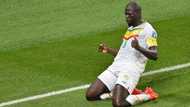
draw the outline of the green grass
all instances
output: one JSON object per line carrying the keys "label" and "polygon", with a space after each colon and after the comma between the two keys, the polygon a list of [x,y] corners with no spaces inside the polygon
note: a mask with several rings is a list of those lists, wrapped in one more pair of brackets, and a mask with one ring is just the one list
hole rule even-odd
{"label": "green grass", "polygon": [[[92,82],[97,76],[109,66],[114,58],[109,55],[104,55],[97,52],[97,47],[100,42],[103,41],[113,47],[118,48],[121,43],[121,38],[126,30],[126,25],[124,21],[123,11],[126,4],[127,0],[122,0],[118,1],[112,0],[105,0],[101,1],[93,0],[88,1],[88,0],[33,0],[30,1],[26,0],[1,0],[0,3],[0,55],[0,102],[12,100],[24,97],[61,89]],[[147,66],[147,70],[152,70],[171,65],[189,62],[190,58],[189,30],[190,24],[189,0],[183,0],[179,1],[175,0],[153,0],[143,0],[141,3],[144,13],[144,17],[152,23],[158,32],[159,36],[159,60],[156,62],[150,61]],[[147,103],[139,106],[159,106],[172,107],[183,103],[185,107],[189,104],[185,104],[182,100],[178,101],[177,99],[187,99],[190,97],[185,94],[189,89],[188,85],[186,82],[183,84],[187,84],[186,88],[179,88],[182,84],[175,85],[178,80],[182,80],[182,78],[186,78],[187,82],[190,80],[188,79],[189,73],[181,73],[168,74],[164,74],[154,78],[150,78],[151,82],[145,82],[139,87],[143,87],[149,84],[153,85],[157,91],[161,94],[161,98],[156,102]],[[110,101],[89,103],[85,101],[83,97],[84,91],[77,91],[79,92],[66,94],[36,101],[29,102],[12,106],[26,106],[43,106],[40,104],[57,107],[64,105],[65,106],[75,107],[77,105],[90,107],[97,106],[110,106]],[[164,91],[170,89],[171,92]],[[172,85],[170,88],[168,84]],[[173,87],[175,90],[171,91]],[[174,75],[180,75],[175,77]]]}
{"label": "green grass", "polygon": [[[150,85],[155,88],[158,93],[159,91],[160,96],[157,100],[141,104],[137,105],[137,107],[162,107],[160,106],[167,107],[173,107],[177,106],[184,107],[189,107],[190,102],[189,101],[190,96],[188,93],[190,92],[189,89],[188,91],[189,87],[190,80],[183,78],[188,78],[190,74],[189,69],[186,69],[178,71],[171,73],[163,73],[158,75],[154,75],[151,77],[146,77],[139,83],[142,84]],[[18,107],[39,107],[43,106],[47,107],[58,106],[67,106],[69,105],[71,107],[111,107],[111,100],[102,101],[92,102],[87,102],[84,96],[84,90],[80,90],[82,91],[78,91],[64,94],[63,95],[55,96],[39,100],[29,102],[20,104],[17,104]],[[140,85],[139,87],[141,88],[145,86]],[[169,83],[169,87],[168,85]]]}

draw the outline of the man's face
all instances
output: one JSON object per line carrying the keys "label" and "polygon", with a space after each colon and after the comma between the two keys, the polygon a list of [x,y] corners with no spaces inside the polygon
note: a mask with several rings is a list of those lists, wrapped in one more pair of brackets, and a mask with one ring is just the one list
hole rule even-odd
{"label": "man's face", "polygon": [[136,21],[140,20],[140,16],[138,12],[137,13],[137,9],[136,11],[132,6],[128,5],[130,6],[127,6],[125,10],[125,14],[126,20],[129,26],[130,25],[136,23]]}

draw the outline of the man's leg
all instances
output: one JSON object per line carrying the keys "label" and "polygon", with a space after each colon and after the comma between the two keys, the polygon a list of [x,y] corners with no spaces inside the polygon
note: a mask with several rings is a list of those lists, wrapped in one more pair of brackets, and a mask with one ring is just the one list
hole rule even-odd
{"label": "man's leg", "polygon": [[100,100],[100,95],[104,93],[110,92],[106,86],[101,80],[97,79],[94,83],[92,83],[90,87],[87,89],[86,94],[86,99],[89,101]]}
{"label": "man's leg", "polygon": [[115,88],[114,86],[112,101],[113,107],[131,107],[129,106],[134,105],[144,102],[157,99],[158,98],[158,94],[151,88],[150,87],[146,88],[144,92],[140,94],[136,94],[136,95],[129,94],[128,90],[125,89],[122,85],[116,84]]}
{"label": "man's leg", "polygon": [[118,84],[117,83],[113,90],[113,92],[112,103],[113,107],[130,107],[131,106],[126,100],[126,99],[129,95],[128,89],[127,91],[123,86],[122,86]]}
{"label": "man's leg", "polygon": [[[111,92],[109,93],[105,93],[100,96],[101,100],[112,99],[113,93]],[[134,95],[142,94],[144,92],[142,90],[135,88],[132,92],[131,94]]]}
{"label": "man's leg", "polygon": [[126,102],[127,100],[131,105],[135,105],[140,103],[153,100],[157,99],[159,95],[150,87],[146,87],[148,88],[144,88],[146,89],[142,92],[144,93],[134,95],[130,95],[126,98]]}
{"label": "man's leg", "polygon": [[99,75],[97,80],[92,84],[91,85],[87,90],[86,95],[86,99],[90,101],[96,100],[100,100],[101,99],[100,96],[101,95],[104,93],[109,93],[110,91],[111,90],[112,90],[115,85],[115,83],[117,79],[115,75],[110,71],[108,70],[106,70]]}

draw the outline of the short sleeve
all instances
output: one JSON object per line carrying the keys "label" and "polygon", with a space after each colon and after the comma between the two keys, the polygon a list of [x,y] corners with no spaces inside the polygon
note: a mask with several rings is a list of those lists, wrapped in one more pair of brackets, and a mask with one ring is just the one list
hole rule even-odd
{"label": "short sleeve", "polygon": [[156,31],[152,31],[152,32],[147,34],[146,43],[148,47],[157,46],[158,46],[157,41],[157,35]]}

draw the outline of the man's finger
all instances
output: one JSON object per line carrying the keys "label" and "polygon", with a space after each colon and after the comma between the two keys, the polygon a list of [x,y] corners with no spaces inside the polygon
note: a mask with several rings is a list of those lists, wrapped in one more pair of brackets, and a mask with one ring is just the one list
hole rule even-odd
{"label": "man's finger", "polygon": [[99,45],[98,51],[101,52],[102,52],[104,48],[104,44],[102,43],[100,44]]}

